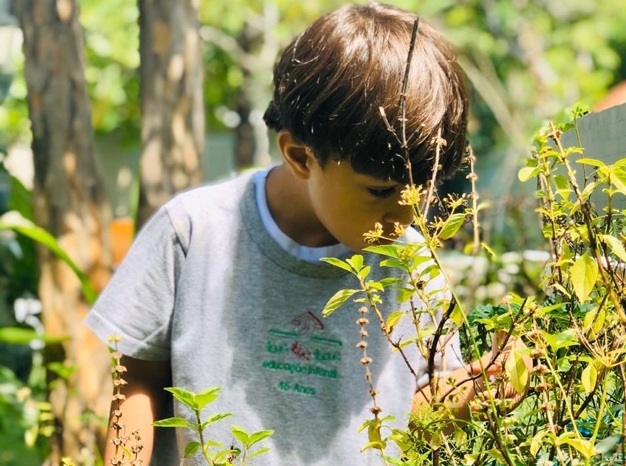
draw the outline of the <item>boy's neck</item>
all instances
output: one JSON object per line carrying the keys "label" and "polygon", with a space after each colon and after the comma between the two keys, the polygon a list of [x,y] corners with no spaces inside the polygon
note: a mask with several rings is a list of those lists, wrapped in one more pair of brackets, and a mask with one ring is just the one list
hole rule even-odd
{"label": "boy's neck", "polygon": [[313,247],[322,247],[337,244],[336,240],[321,223],[312,208],[308,194],[306,181],[295,177],[288,167],[284,163],[271,170],[267,176],[266,187],[266,195],[269,210],[279,229],[290,238],[302,246]]}

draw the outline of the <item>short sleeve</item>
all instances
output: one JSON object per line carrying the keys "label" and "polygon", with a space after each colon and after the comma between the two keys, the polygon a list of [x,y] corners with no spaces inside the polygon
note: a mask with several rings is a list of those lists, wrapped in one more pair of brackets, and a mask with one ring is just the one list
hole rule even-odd
{"label": "short sleeve", "polygon": [[98,337],[110,346],[108,339],[112,336],[120,336],[121,340],[117,344],[117,349],[127,356],[148,360],[170,360],[170,345],[171,323],[176,295],[176,283],[184,257],[184,251],[166,208],[160,208],[140,231],[127,255],[114,274],[110,282],[98,298],[85,323]]}

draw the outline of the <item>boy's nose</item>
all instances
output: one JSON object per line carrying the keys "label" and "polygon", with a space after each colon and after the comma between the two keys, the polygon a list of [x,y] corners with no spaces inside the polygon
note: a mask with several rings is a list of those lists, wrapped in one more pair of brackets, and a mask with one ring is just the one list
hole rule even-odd
{"label": "boy's nose", "polygon": [[414,215],[413,206],[398,205],[394,206],[393,210],[388,211],[383,218],[383,221],[387,224],[392,225],[398,223],[405,227],[408,226],[414,222]]}

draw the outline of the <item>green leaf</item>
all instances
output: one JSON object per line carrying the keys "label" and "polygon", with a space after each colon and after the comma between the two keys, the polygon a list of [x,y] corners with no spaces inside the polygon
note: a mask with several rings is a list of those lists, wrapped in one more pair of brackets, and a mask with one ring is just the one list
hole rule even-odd
{"label": "green leaf", "polygon": [[192,409],[197,409],[197,406],[194,400],[195,394],[189,391],[182,388],[174,387],[167,387],[163,389],[171,393],[172,393],[175,398],[186,406]]}
{"label": "green leaf", "polygon": [[396,258],[400,257],[400,253],[399,248],[402,246],[395,244],[390,245],[381,245],[369,246],[363,249],[364,251],[380,255]]}
{"label": "green leaf", "polygon": [[523,167],[518,173],[518,178],[521,182],[525,182],[532,178],[533,178],[538,174],[541,172],[540,168],[536,167],[526,166],[528,167]]}
{"label": "green leaf", "polygon": [[329,300],[322,311],[322,316],[327,317],[329,316],[348,299],[361,290],[355,289],[343,289],[335,293]]}
{"label": "green leaf", "polygon": [[358,274],[361,270],[363,267],[364,259],[363,261],[363,256],[359,254],[356,254],[346,260],[347,263],[353,268],[353,272]]}
{"label": "green leaf", "polygon": [[391,259],[387,259],[380,262],[380,266],[383,267],[397,268],[403,270],[407,270],[407,264],[399,259],[393,258],[389,258]]}
{"label": "green leaf", "polygon": [[232,416],[232,414],[230,413],[220,413],[214,415],[210,417],[201,424],[201,428],[203,429],[212,424],[221,420]]}
{"label": "green leaf", "polygon": [[583,387],[587,393],[592,393],[596,386],[598,373],[594,363],[590,362],[587,366],[582,372],[581,380]]}
{"label": "green leaf", "polygon": [[374,449],[381,450],[381,452],[384,448],[384,444],[381,442],[370,442],[368,443],[362,447],[360,451],[363,452],[369,449]]}
{"label": "green leaf", "polygon": [[559,333],[560,334],[553,335],[543,331],[543,335],[546,341],[551,347],[555,351],[561,348],[577,345],[579,343],[578,338],[574,329],[568,329]]}
{"label": "green leaf", "polygon": [[265,453],[269,451],[271,449],[268,447],[263,447],[261,448],[260,448],[254,452],[248,455],[247,456],[248,459],[251,459]]}
{"label": "green leaf", "polygon": [[506,464],[506,461],[504,457],[501,452],[497,449],[495,448],[491,448],[493,449],[486,450],[485,453],[486,453],[495,460],[499,464]]}
{"label": "green leaf", "polygon": [[97,295],[87,276],[76,264],[62,248],[54,237],[45,230],[20,216],[19,222],[8,220],[5,214],[0,221],[0,230],[6,229],[10,229],[27,237],[48,248],[54,254],[72,269],[80,281],[83,294],[91,305],[95,302]]}
{"label": "green leaf", "polygon": [[578,450],[586,459],[594,455],[594,446],[592,442],[588,440],[576,437],[575,437],[573,432],[567,432],[558,438],[559,444],[567,444]]}
{"label": "green leaf", "polygon": [[533,457],[536,457],[537,454],[542,445],[542,441],[544,436],[546,435],[546,431],[540,431],[536,434],[535,434],[531,440],[530,445],[530,452]]}
{"label": "green leaf", "polygon": [[464,319],[464,315],[463,308],[457,304],[456,303],[454,308],[450,314],[450,320],[456,324],[458,326],[460,326]]}
{"label": "green leaf", "polygon": [[384,287],[383,283],[375,281],[369,281],[366,283],[368,291],[369,290],[374,290],[379,292],[383,292],[384,291]]}
{"label": "green leaf", "polygon": [[611,181],[621,194],[626,195],[626,170],[621,167],[614,167],[611,171],[610,175],[611,177]]}
{"label": "green leaf", "polygon": [[196,409],[201,410],[207,405],[211,403],[217,399],[219,395],[220,387],[213,387],[208,389],[207,389],[200,393],[193,396],[193,401],[196,407]]}
{"label": "green leaf", "polygon": [[381,429],[382,423],[378,417],[377,417],[371,421],[368,426],[368,439],[371,444],[382,444]]}
{"label": "green leaf", "polygon": [[581,302],[585,302],[595,285],[598,275],[598,264],[586,253],[579,257],[571,268],[571,279],[573,288],[576,295]]}
{"label": "green leaf", "polygon": [[444,224],[439,233],[438,237],[443,240],[451,238],[456,234],[465,222],[465,213],[456,213],[451,215],[446,219]]}
{"label": "green leaf", "polygon": [[34,340],[40,340],[46,343],[59,343],[70,340],[70,337],[54,337],[49,335],[45,335],[38,334],[35,330],[31,329],[16,327],[0,327],[0,342],[5,342],[11,344],[28,344]]}
{"label": "green leaf", "polygon": [[570,191],[570,188],[568,180],[564,175],[556,174],[553,178],[555,185],[559,191]]}
{"label": "green leaf", "polygon": [[604,325],[606,317],[606,312],[603,306],[599,309],[593,309],[585,314],[583,322],[583,327],[585,331],[589,333],[590,338],[594,339],[602,329]]}
{"label": "green leaf", "polygon": [[250,447],[261,441],[262,441],[273,435],[274,431],[272,430],[262,430],[254,433],[249,436],[249,442],[248,447]]}
{"label": "green leaf", "polygon": [[180,427],[193,428],[193,426],[185,419],[178,417],[172,417],[153,422],[152,425],[158,427],[175,427],[173,428]]}
{"label": "green leaf", "polygon": [[592,182],[587,184],[584,188],[581,194],[582,201],[583,200],[588,200],[591,195],[592,194],[596,191],[600,183],[598,181],[594,181]]}
{"label": "green leaf", "polygon": [[395,311],[387,317],[386,324],[386,328],[388,333],[391,334],[395,328],[395,327],[400,320],[405,316],[405,312],[401,311]]}
{"label": "green leaf", "polygon": [[575,161],[578,163],[584,165],[588,165],[596,167],[604,167],[605,163],[600,160],[595,159],[591,158],[581,158]]}
{"label": "green leaf", "polygon": [[626,262],[626,250],[622,242],[618,239],[613,236],[609,235],[599,235],[601,241],[607,244],[613,254],[618,257],[621,261]]}
{"label": "green leaf", "polygon": [[361,279],[365,280],[369,274],[371,270],[371,268],[370,266],[367,266],[363,267],[359,270],[358,275]]}
{"label": "green leaf", "polygon": [[199,442],[193,441],[188,443],[186,447],[185,446],[184,457],[186,458],[194,454],[199,449],[201,445]]}
{"label": "green leaf", "polygon": [[509,377],[511,383],[518,394],[523,394],[526,389],[529,379],[529,371],[521,354],[515,349],[513,349],[506,361],[505,366],[505,371]]}
{"label": "green leaf", "polygon": [[231,427],[231,431],[233,435],[234,436],[246,447],[248,446],[250,439],[250,437],[248,433],[241,427],[236,425],[232,425]]}
{"label": "green leaf", "polygon": [[355,273],[351,266],[345,261],[335,258],[330,257],[328,258],[322,258],[321,261],[322,261],[339,268],[351,273]]}

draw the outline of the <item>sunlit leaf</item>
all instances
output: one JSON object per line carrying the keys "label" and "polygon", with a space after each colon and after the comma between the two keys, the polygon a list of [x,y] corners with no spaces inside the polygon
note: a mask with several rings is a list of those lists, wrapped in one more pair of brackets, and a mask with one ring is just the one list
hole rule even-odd
{"label": "sunlit leaf", "polygon": [[598,275],[598,264],[586,253],[579,257],[571,268],[571,279],[573,288],[576,295],[581,302],[585,302],[595,285]]}
{"label": "sunlit leaf", "polygon": [[196,407],[196,402],[195,404],[194,398],[195,394],[185,389],[177,387],[167,387],[163,389],[173,394],[174,398],[175,398],[186,406],[192,409]]}
{"label": "sunlit leaf", "polygon": [[567,444],[571,446],[577,450],[586,458],[593,456],[595,452],[593,443],[589,440],[584,439],[574,436],[573,432],[569,432],[564,434],[558,439],[560,444]]}
{"label": "sunlit leaf", "polygon": [[593,362],[592,362],[587,365],[587,367],[582,371],[581,380],[583,387],[587,393],[591,393],[594,391],[597,381],[597,374],[598,376],[597,370]]}
{"label": "sunlit leaf", "polygon": [[186,447],[185,446],[184,457],[186,458],[196,453],[200,447],[201,446],[199,442],[193,441],[188,443]]}
{"label": "sunlit leaf", "polygon": [[343,289],[335,293],[329,300],[322,311],[322,316],[327,317],[329,316],[347,300],[361,290],[355,289]]}
{"label": "sunlit leaf", "polygon": [[192,428],[192,425],[186,420],[182,418],[178,417],[173,417],[164,419],[156,421],[151,425],[158,427],[173,427],[171,428],[181,427]]}
{"label": "sunlit leaf", "polygon": [[618,239],[613,236],[609,235],[599,235],[600,240],[607,244],[612,253],[616,255],[621,261],[626,262],[626,250],[622,242]]}
{"label": "sunlit leaf", "polygon": [[525,392],[529,379],[529,372],[524,359],[520,353],[513,348],[505,364],[505,371],[509,377],[510,382],[519,395]]}
{"label": "sunlit leaf", "polygon": [[81,288],[84,295],[90,304],[94,304],[97,295],[87,276],[76,264],[59,244],[53,235],[42,228],[25,219],[20,216],[19,221],[11,221],[13,217],[6,214],[0,218],[0,231],[4,229],[10,229],[29,238],[46,247],[61,260],[67,264],[74,272],[81,282]]}
{"label": "sunlit leaf", "polygon": [[578,338],[574,329],[567,329],[555,335],[544,332],[543,331],[543,335],[546,341],[550,346],[555,351],[561,348],[577,345],[579,343]]}
{"label": "sunlit leaf", "polygon": [[232,425],[234,426],[231,426],[231,431],[234,436],[245,446],[247,446],[249,441],[250,441],[250,437],[248,433],[241,427],[236,425]]}
{"label": "sunlit leaf", "polygon": [[443,240],[446,240],[453,237],[459,230],[465,222],[465,213],[457,213],[451,215],[446,219],[444,224],[439,233],[438,237]]}
{"label": "sunlit leaf", "polygon": [[330,257],[326,258],[323,258],[320,260],[329,264],[344,270],[348,272],[354,273],[354,271],[350,265],[345,261],[335,258]]}
{"label": "sunlit leaf", "polygon": [[346,260],[347,263],[353,268],[354,272],[358,273],[363,267],[364,259],[363,261],[363,256],[359,254],[356,254]]}
{"label": "sunlit leaf", "polygon": [[583,322],[583,327],[585,331],[589,333],[590,338],[594,339],[602,329],[604,325],[606,317],[606,312],[603,306],[599,309],[596,308],[588,312],[585,315]]}
{"label": "sunlit leaf", "polygon": [[0,342],[4,342],[12,344],[28,344],[35,340],[40,340],[46,343],[59,343],[70,340],[70,337],[56,337],[48,335],[44,335],[38,334],[35,330],[26,328],[14,327],[0,327]]}
{"label": "sunlit leaf", "polygon": [[611,180],[614,185],[619,191],[621,194],[626,195],[626,170],[622,167],[614,167],[611,171]]}
{"label": "sunlit leaf", "polygon": [[219,394],[220,388],[214,388],[210,388],[198,394],[194,395],[193,400],[197,410],[201,410],[207,405],[211,403],[218,398]]}
{"label": "sunlit leaf", "polygon": [[365,251],[385,256],[398,258],[400,255],[399,249],[403,246],[396,244],[392,244],[390,245],[381,245],[369,246],[363,249]]}
{"label": "sunlit leaf", "polygon": [[531,440],[530,445],[530,452],[533,457],[536,457],[537,454],[542,445],[542,440],[546,433],[545,431],[540,431],[536,434],[535,434]]}

